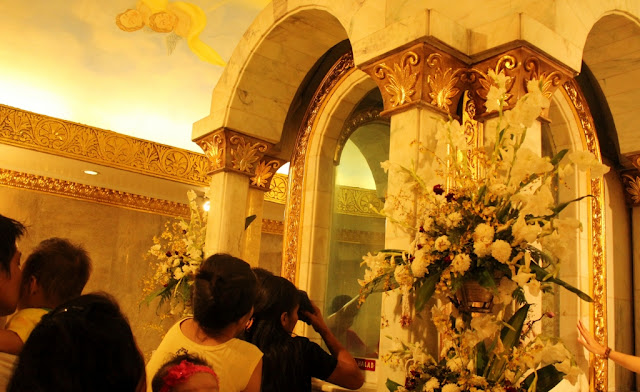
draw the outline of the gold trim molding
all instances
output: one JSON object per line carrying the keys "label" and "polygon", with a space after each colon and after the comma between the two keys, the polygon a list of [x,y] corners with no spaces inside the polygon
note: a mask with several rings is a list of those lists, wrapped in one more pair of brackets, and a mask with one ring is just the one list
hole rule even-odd
{"label": "gold trim molding", "polygon": [[494,82],[489,75],[489,71],[504,72],[507,78],[507,105],[514,105],[517,99],[526,93],[526,82],[532,79],[541,79],[543,83],[543,93],[550,98],[556,88],[574,76],[570,70],[549,60],[534,50],[526,46],[519,47],[470,65],[445,52],[425,43],[421,43],[399,52],[391,53],[386,57],[362,69],[377,83],[383,97],[384,105],[383,116],[419,105],[427,106],[442,114],[455,116],[458,105],[464,91],[471,91],[478,117],[484,113],[487,94],[490,87]]}
{"label": "gold trim molding", "polygon": [[[604,187],[602,178],[590,179],[590,193],[595,199],[589,198],[589,234],[591,254],[591,274],[593,302],[592,311],[592,330],[596,339],[604,345],[608,345],[607,326],[607,302],[605,240],[604,200]],[[576,82],[572,79],[563,83],[564,93],[572,105],[578,123],[581,128],[585,148],[601,161],[600,147],[595,130],[593,119],[585,99]],[[592,390],[599,392],[604,392],[608,390],[608,361],[598,356],[591,355],[592,359],[590,371],[593,375]]]}
{"label": "gold trim molding", "polygon": [[352,114],[345,123],[339,135],[334,155],[334,165],[338,165],[340,162],[340,158],[345,145],[352,134],[361,126],[366,124],[379,122],[382,123],[389,124],[389,119],[381,117],[381,110],[378,108],[368,108]]}
{"label": "gold trim molding", "polygon": [[289,176],[289,195],[285,218],[285,231],[283,245],[283,258],[281,275],[295,283],[297,278],[299,254],[300,249],[299,242],[301,234],[302,223],[303,187],[308,143],[315,127],[317,118],[334,88],[338,85],[340,81],[354,71],[353,53],[349,52],[339,58],[329,71],[314,94],[307,109],[298,134],[291,160]]}
{"label": "gold trim molding", "polygon": [[125,192],[58,179],[4,169],[0,169],[0,185],[9,187],[46,193],[73,199],[120,207],[140,211],[176,217],[189,217],[189,209],[187,204],[158,199],[131,193]]}
{"label": "gold trim molding", "polygon": [[124,135],[109,131],[22,110],[4,105],[0,105],[0,143],[12,145],[23,148],[84,161],[184,183],[207,187],[209,181],[207,174],[209,164],[205,156],[201,154]]}

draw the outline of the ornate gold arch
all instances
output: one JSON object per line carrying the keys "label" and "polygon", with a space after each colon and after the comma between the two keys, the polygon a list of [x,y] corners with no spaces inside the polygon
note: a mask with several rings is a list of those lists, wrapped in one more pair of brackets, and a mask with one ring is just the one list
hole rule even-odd
{"label": "ornate gold arch", "polygon": [[[607,346],[607,301],[605,243],[604,193],[603,178],[590,179],[590,193],[595,199],[589,198],[589,238],[591,242],[590,247],[592,294],[594,300],[591,315],[592,323],[591,327],[597,340]],[[581,130],[580,135],[585,149],[593,154],[602,163],[602,159],[593,119],[585,98],[574,79],[563,83],[563,94],[570,104],[576,121]],[[590,368],[590,391],[604,392],[608,390],[608,361],[598,356],[592,356]]]}
{"label": "ornate gold arch", "polygon": [[300,248],[299,240],[301,236],[302,220],[302,208],[304,201],[303,193],[305,177],[306,159],[308,152],[309,141],[316,127],[319,118],[327,102],[339,84],[355,70],[352,53],[348,52],[341,56],[331,68],[316,90],[306,112],[297,138],[290,165],[289,184],[289,192],[285,217],[285,230],[283,244],[282,276],[296,283],[299,266],[299,256]]}

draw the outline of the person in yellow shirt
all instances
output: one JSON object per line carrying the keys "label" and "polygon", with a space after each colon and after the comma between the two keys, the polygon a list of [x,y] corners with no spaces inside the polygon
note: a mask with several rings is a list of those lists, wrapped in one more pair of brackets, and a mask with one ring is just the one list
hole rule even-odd
{"label": "person in yellow shirt", "polygon": [[44,314],[62,303],[81,295],[82,291],[88,280],[91,270],[91,261],[86,251],[81,247],[61,238],[51,238],[41,242],[27,259],[24,265],[17,308],[17,312],[9,318],[4,330],[0,330],[0,352],[18,355],[27,339]]}

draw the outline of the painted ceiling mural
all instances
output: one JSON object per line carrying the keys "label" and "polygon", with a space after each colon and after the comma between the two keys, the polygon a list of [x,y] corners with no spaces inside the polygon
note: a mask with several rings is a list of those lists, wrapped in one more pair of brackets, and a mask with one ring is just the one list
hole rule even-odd
{"label": "painted ceiling mural", "polygon": [[35,112],[195,151],[202,151],[190,140],[192,124],[209,114],[212,92],[226,62],[245,31],[268,2],[264,0],[193,0],[189,2],[154,0],[3,0],[0,4],[0,55],[3,60],[0,64],[0,103]]}

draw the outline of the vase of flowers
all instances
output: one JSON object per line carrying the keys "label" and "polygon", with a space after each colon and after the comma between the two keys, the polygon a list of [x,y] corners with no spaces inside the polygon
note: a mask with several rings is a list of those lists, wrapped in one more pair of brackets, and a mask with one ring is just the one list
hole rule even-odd
{"label": "vase of flowers", "polygon": [[[522,360],[551,350],[562,351],[551,337],[533,336],[527,327],[529,310],[524,288],[535,296],[541,291],[552,291],[554,284],[564,287],[586,301],[592,301],[589,296],[558,277],[559,262],[564,255],[567,238],[580,228],[580,221],[559,216],[568,205],[589,196],[559,203],[554,200],[552,189],[556,181],[576,168],[589,171],[594,178],[609,170],[588,153],[563,150],[552,157],[542,157],[527,147],[526,138],[528,130],[549,102],[541,90],[542,82],[534,79],[527,83],[527,94],[520,98],[511,110],[505,110],[508,76],[490,71],[493,82],[487,97],[487,112],[497,112],[495,131],[484,146],[468,145],[462,126],[454,119],[438,123],[435,150],[420,146],[424,159],[408,168],[388,161],[381,164],[384,169],[396,172],[398,178],[404,178],[404,187],[413,191],[411,203],[401,203],[389,196],[381,213],[408,233],[412,240],[407,250],[388,249],[364,256],[365,274],[361,283],[361,302],[372,292],[399,289],[402,299],[401,325],[411,324],[412,305],[419,314],[431,298],[437,298],[438,306],[432,308],[432,319],[438,328],[444,349],[439,360],[419,354],[415,347],[404,344],[390,360],[402,359],[407,369],[407,380],[413,380],[426,391],[545,391],[574,370],[566,355],[556,355],[551,363],[534,359],[523,365]],[[513,309],[514,315],[508,319],[502,319],[506,307]],[[413,389],[408,384],[390,390]],[[398,210],[408,204],[413,211]]]}
{"label": "vase of flowers", "polygon": [[196,204],[197,194],[190,189],[187,193],[190,215],[189,220],[181,219],[172,220],[165,223],[165,228],[162,234],[153,238],[154,244],[147,253],[147,258],[152,266],[153,276],[145,280],[143,292],[145,296],[142,303],[148,304],[156,298],[160,298],[158,309],[162,309],[162,304],[169,303],[169,314],[181,314],[186,315],[191,313],[191,288],[196,274],[203,260],[203,251],[205,243],[207,213]]}

